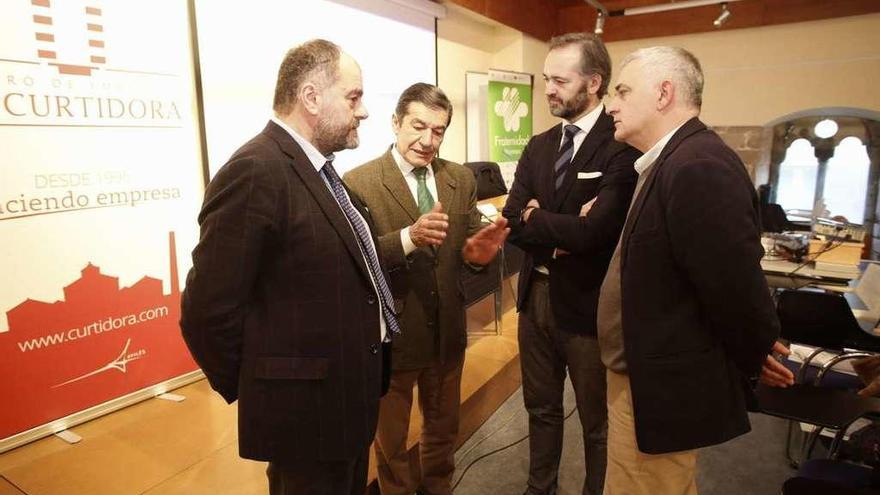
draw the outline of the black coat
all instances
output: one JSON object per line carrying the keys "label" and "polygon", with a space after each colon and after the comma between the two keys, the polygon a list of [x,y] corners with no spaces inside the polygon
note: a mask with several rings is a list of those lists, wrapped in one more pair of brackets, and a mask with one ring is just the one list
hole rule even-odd
{"label": "black coat", "polygon": [[[525,307],[536,264],[550,268],[550,287],[551,305],[557,326],[564,331],[596,336],[596,316],[599,291],[625,219],[636,180],[633,162],[638,156],[637,150],[613,140],[613,120],[603,112],[573,158],[560,189],[556,192],[554,168],[562,133],[560,124],[530,139],[517,166],[515,177],[503,213],[511,227],[510,241],[524,250],[527,254],[520,274],[517,307],[521,312]],[[521,211],[532,197],[539,201],[541,209],[533,211],[527,223],[520,222]],[[599,198],[587,217],[578,217],[581,206],[597,196]],[[559,247],[571,253],[552,259],[553,249]]]}
{"label": "black coat", "polygon": [[[261,133],[238,150],[208,185],[200,217],[201,234],[183,297],[181,326],[186,343],[212,385],[229,403],[238,399],[240,456],[282,463],[298,459],[325,460],[349,459],[361,454],[372,441],[377,422],[378,404],[388,363],[380,342],[378,299],[351,226],[325,184],[297,143],[280,127],[271,121]],[[352,198],[362,215],[370,222],[367,212]]]}
{"label": "black coat", "polygon": [[757,376],[780,330],[760,261],[763,251],[760,241],[758,200],[747,172],[738,156],[696,117],[685,123],[673,136],[650,169],[629,213],[621,238],[621,278],[624,349],[632,392],[637,440],[641,451],[652,454],[691,449],[721,443],[750,430],[745,404],[752,398],[748,378]]}

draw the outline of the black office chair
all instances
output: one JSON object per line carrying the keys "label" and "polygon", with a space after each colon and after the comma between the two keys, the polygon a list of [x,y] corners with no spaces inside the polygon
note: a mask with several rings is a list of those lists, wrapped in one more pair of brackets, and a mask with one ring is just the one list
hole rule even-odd
{"label": "black office chair", "polygon": [[816,459],[805,462],[799,470],[797,476],[786,481],[783,486],[783,495],[879,495],[880,491],[876,472],[872,466],[834,460],[822,459]]}
{"label": "black office chair", "polygon": [[777,296],[777,313],[781,326],[781,335],[783,339],[842,353],[844,349],[857,349],[870,352],[880,352],[880,339],[863,331],[847,301],[842,295],[806,290],[782,290]]}
{"label": "black office chair", "polygon": [[763,232],[781,232],[791,229],[786,228],[789,224],[786,214],[780,205],[776,204],[762,204],[761,207],[760,216]]}
{"label": "black office chair", "polygon": [[469,162],[464,164],[467,167],[473,172],[477,183],[477,200],[491,198],[507,194],[508,190],[505,184],[498,164],[494,162]]}
{"label": "black office chair", "polygon": [[[836,458],[847,429],[855,420],[867,415],[880,414],[880,399],[858,397],[853,390],[843,390],[823,386],[833,367],[846,360],[871,356],[873,352],[880,352],[880,339],[863,332],[845,299],[840,295],[817,292],[786,290],[777,296],[777,312],[781,325],[781,337],[786,340],[817,347],[797,369],[795,386],[783,389],[758,386],[759,407],[763,412],[790,420],[786,442],[786,455],[793,466],[797,466],[811,455],[820,433],[825,428],[836,429],[837,433],[829,448],[829,458]],[[796,421],[816,425],[803,441],[800,456],[796,457],[791,454],[791,447]],[[822,352],[829,352],[836,354],[816,371],[812,380],[807,380],[812,360]],[[849,387],[857,388],[861,384],[851,377]],[[856,353],[845,349],[860,349]]]}

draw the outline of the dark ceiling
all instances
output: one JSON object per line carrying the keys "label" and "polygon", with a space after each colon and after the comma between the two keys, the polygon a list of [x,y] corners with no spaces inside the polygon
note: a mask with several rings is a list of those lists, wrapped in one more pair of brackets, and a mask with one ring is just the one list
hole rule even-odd
{"label": "dark ceiling", "polygon": [[[720,29],[713,26],[713,22],[720,14],[720,4],[647,14],[626,16],[613,15],[606,20],[603,37],[604,41],[614,41],[755,27],[816,20],[880,12],[880,0],[744,0],[727,3],[732,15]],[[574,31],[593,31],[596,19],[596,9],[581,0],[443,0],[461,6],[543,40],[547,40],[554,35]],[[600,1],[609,12],[622,11],[627,8],[676,3],[672,0],[626,0]]]}

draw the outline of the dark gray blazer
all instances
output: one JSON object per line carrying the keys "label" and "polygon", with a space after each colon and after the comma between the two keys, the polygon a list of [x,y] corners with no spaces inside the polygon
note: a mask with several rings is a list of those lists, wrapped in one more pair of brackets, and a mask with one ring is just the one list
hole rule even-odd
{"label": "dark gray blazer", "polygon": [[747,378],[757,376],[779,332],[779,325],[760,262],[762,255],[757,198],[750,179],[739,157],[696,117],[683,125],[674,135],[649,170],[625,224],[621,240],[622,320],[625,356],[632,389],[636,434],[640,451],[653,454],[692,449],[720,443],[750,430],[746,409],[751,393]]}
{"label": "dark gray blazer", "polygon": [[[334,460],[352,458],[362,453],[374,438],[385,363],[381,344],[377,296],[352,229],[332,195],[299,146],[284,130],[271,121],[261,133],[239,149],[209,183],[199,220],[201,233],[183,296],[181,326],[186,343],[212,385],[229,403],[238,399],[240,456],[282,463],[300,459]],[[364,217],[370,222],[368,212],[352,197]]]}

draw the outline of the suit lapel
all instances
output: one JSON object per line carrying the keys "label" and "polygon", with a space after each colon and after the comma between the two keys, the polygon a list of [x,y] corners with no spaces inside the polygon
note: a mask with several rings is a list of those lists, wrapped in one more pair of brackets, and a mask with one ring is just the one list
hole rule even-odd
{"label": "suit lapel", "polygon": [[456,197],[455,195],[457,186],[457,182],[449,173],[444,163],[437,159],[435,159],[432,164],[437,192],[438,200],[443,204],[444,212],[448,212],[452,205]]}
{"label": "suit lapel", "polygon": [[[431,165],[433,170],[438,199],[443,204],[443,212],[448,212],[454,209],[453,206],[457,200],[456,190],[457,186],[457,181],[450,175],[444,162],[435,158]],[[432,246],[432,250],[436,255],[439,250],[450,249],[451,244],[447,243],[442,243],[439,248]]]}
{"label": "suit lapel", "polygon": [[554,193],[553,211],[558,211],[577,179],[578,172],[583,171],[593,165],[593,158],[602,144],[606,141],[607,137],[613,126],[613,119],[603,111],[585,138],[571,162],[565,175],[562,186]]}
{"label": "suit lapel", "polygon": [[664,166],[666,160],[671,153],[680,145],[683,140],[695,133],[707,128],[698,118],[694,117],[684,124],[672,137],[648,171],[643,184],[634,198],[627,217],[621,237],[622,241],[621,252],[623,262],[627,250],[629,237],[635,226],[649,194],[655,182],[660,169]]}
{"label": "suit lapel", "polygon": [[381,168],[382,178],[382,183],[391,196],[400,206],[403,211],[407,214],[412,222],[416,221],[419,217],[420,213],[408,185],[394,159],[390,149],[382,156],[382,164]]}
{"label": "suit lapel", "polygon": [[347,249],[368,281],[372,279],[351,225],[324,181],[316,171],[300,146],[286,131],[273,122],[270,122],[263,132],[278,143],[282,151],[291,158],[291,166],[300,178],[342,240]]}

